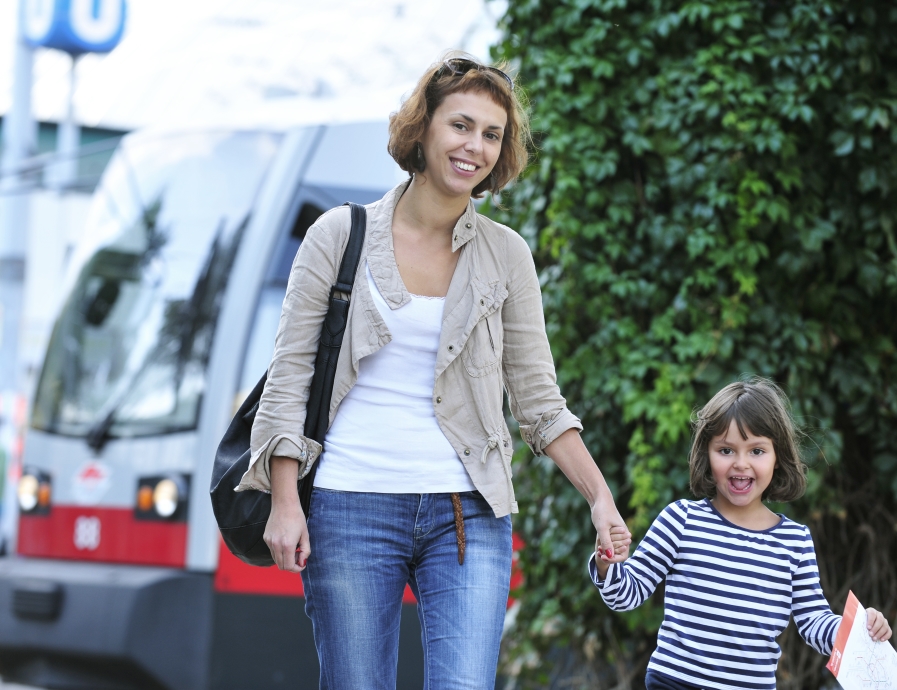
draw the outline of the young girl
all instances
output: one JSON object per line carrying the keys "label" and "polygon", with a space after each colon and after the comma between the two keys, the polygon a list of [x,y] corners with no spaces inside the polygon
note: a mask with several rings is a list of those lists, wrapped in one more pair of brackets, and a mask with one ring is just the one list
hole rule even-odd
{"label": "young girl", "polygon": [[[830,655],[840,620],[831,610],[821,590],[813,542],[807,527],[770,511],[762,501],[789,501],[799,498],[806,489],[805,468],[799,455],[794,425],[783,393],[770,382],[730,383],[698,413],[689,461],[691,491],[703,500],[673,502],[660,513],[631,559],[622,564],[625,556],[593,555],[589,562],[590,576],[612,610],[630,610],[642,604],[665,579],[664,618],[646,676],[646,689],[731,688],[775,689],[777,661],[781,652],[776,640],[792,615],[803,639],[820,653]],[[888,640],[892,632],[882,613],[869,608],[868,627],[872,640]]]}

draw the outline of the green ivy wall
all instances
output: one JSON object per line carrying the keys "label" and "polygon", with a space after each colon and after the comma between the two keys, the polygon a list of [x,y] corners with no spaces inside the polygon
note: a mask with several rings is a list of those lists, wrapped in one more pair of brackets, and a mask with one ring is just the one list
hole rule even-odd
{"label": "green ivy wall", "polygon": [[[810,469],[810,489],[801,501],[773,508],[810,525],[816,541],[824,587],[837,612],[851,587],[862,602],[897,616],[897,347],[897,4],[878,1],[719,0],[712,2],[561,0],[510,0],[496,57],[512,60],[531,102],[538,156],[524,178],[503,199],[507,212],[492,211],[530,241],[541,270],[547,322],[562,391],[585,425],[584,439],[604,472],[634,533],[640,537],[663,505],[686,496],[690,414],[723,385],[745,375],[764,375],[783,385],[808,436],[803,446]],[[662,615],[662,596],[630,614],[611,614],[587,579],[585,565],[594,537],[585,503],[550,462],[519,451],[515,462],[521,509],[514,526],[528,543],[520,557],[527,583],[503,655],[511,687],[638,688]],[[784,636],[779,688],[817,688],[825,679],[824,660],[798,639],[792,627]]]}

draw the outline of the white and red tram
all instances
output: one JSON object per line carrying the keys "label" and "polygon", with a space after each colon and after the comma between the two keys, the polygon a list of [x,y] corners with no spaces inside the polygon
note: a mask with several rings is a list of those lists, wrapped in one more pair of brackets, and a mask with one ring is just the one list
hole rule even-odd
{"label": "white and red tram", "polygon": [[[381,197],[403,175],[386,152],[386,122],[298,128],[287,132],[219,130],[135,133],[124,138],[96,192],[84,238],[72,260],[70,288],[51,338],[35,395],[18,488],[19,514],[15,553],[0,560],[0,672],[4,679],[53,688],[205,690],[317,687],[318,667],[299,576],[244,565],[222,547],[207,496],[213,453],[236,405],[268,365],[291,262],[307,228],[324,210],[347,201],[367,203]],[[398,686],[421,687],[422,669],[418,621],[409,590],[403,616]]]}

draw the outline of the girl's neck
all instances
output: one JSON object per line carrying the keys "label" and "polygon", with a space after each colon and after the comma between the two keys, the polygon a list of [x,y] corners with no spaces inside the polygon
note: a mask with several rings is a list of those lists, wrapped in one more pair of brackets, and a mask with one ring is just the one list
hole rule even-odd
{"label": "girl's neck", "polygon": [[446,196],[440,193],[421,174],[415,174],[411,182],[397,204],[394,215],[394,223],[398,221],[404,225],[415,228],[422,233],[439,235],[450,234],[458,220],[467,208],[469,197],[459,196]]}
{"label": "girl's neck", "polygon": [[761,531],[772,528],[780,521],[780,517],[767,508],[759,499],[745,506],[738,506],[726,501],[722,496],[717,496],[710,501],[718,512],[728,521],[737,526],[754,531]]}

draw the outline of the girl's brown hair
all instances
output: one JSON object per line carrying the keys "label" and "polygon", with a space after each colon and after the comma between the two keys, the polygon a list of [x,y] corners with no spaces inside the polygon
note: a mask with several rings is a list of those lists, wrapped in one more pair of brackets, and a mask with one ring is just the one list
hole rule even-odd
{"label": "girl's brown hair", "polygon": [[710,471],[709,444],[713,438],[725,433],[734,419],[743,439],[747,439],[747,433],[768,438],[773,442],[777,462],[772,479],[761,499],[786,502],[799,498],[806,490],[806,466],[801,459],[798,441],[799,434],[789,410],[788,400],[779,387],[766,379],[754,378],[749,381],[732,383],[720,390],[693,418],[694,437],[689,458],[691,491],[698,497],[715,497],[717,488]]}
{"label": "girl's brown hair", "polygon": [[[496,194],[523,171],[528,161],[527,146],[530,140],[529,125],[524,98],[518,86],[512,87],[502,75],[487,69],[472,69],[463,74],[455,74],[444,66],[446,59],[465,59],[480,64],[475,58],[461,51],[451,51],[443,56],[443,60],[430,66],[420,79],[410,96],[390,118],[388,151],[402,169],[411,175],[425,171],[426,162],[418,145],[424,137],[434,112],[451,93],[475,92],[487,95],[507,113],[507,122],[498,159],[491,173],[472,192],[473,198],[479,198],[486,191]],[[508,67],[502,63],[494,67],[505,72]]]}

